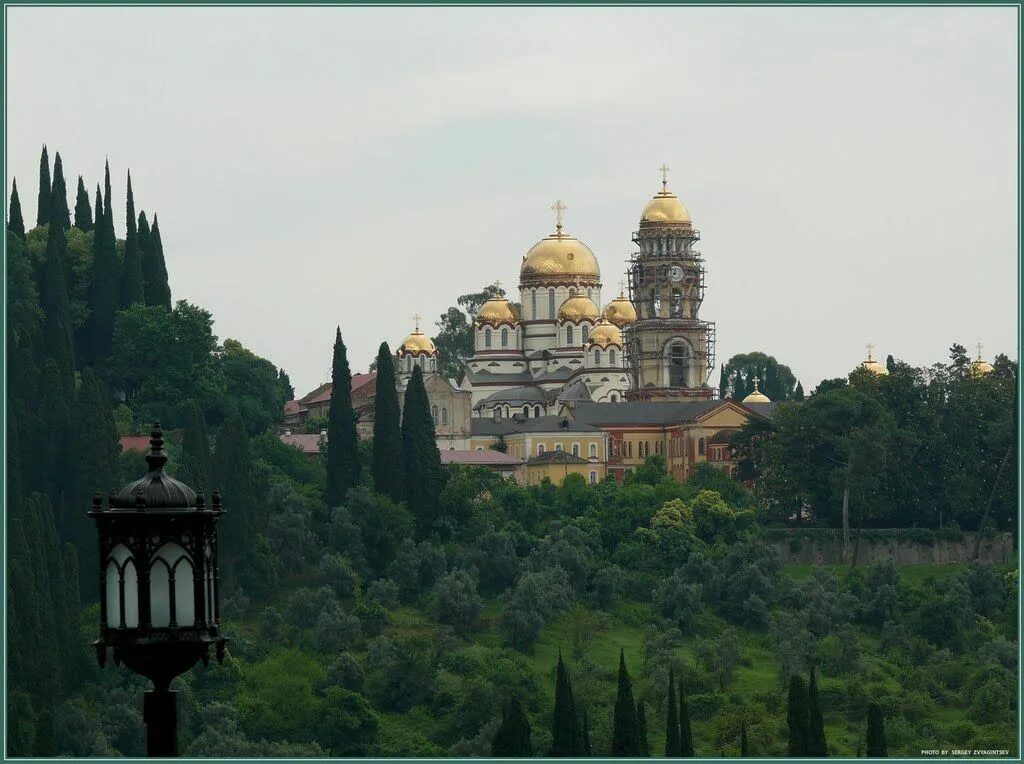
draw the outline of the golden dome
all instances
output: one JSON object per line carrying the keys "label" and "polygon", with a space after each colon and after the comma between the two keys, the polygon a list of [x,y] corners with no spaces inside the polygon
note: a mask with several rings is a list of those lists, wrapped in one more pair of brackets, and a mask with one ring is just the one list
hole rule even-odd
{"label": "golden dome", "polygon": [[754,390],[743,399],[742,403],[771,403],[770,399],[763,393],[759,389],[759,378],[755,376],[754,379]]}
{"label": "golden dome", "polygon": [[432,355],[437,353],[436,348],[431,338],[420,332],[418,326],[415,331],[405,338],[403,342],[399,347],[397,351],[397,355],[414,354],[427,354]]}
{"label": "golden dome", "polygon": [[558,312],[558,320],[580,321],[587,320],[596,321],[599,316],[599,312],[596,306],[591,299],[587,298],[585,294],[579,293],[569,297],[563,302]]}
{"label": "golden dome", "polygon": [[682,202],[673,194],[666,189],[656,195],[644,208],[641,218],[641,222],[654,223],[692,224],[690,213]]}
{"label": "golden dome", "polygon": [[637,312],[634,305],[625,297],[624,292],[620,289],[620,295],[606,306],[603,313],[603,317],[613,324],[620,328],[637,321]]}
{"label": "golden dome", "polygon": [[520,274],[522,282],[566,282],[581,283],[587,286],[599,285],[600,271],[595,255],[587,246],[574,237],[563,232],[562,214],[566,208],[559,200],[551,207],[556,213],[556,231],[533,246],[524,257]]}
{"label": "golden dome", "polygon": [[518,323],[520,316],[514,305],[507,298],[495,296],[489,299],[482,305],[476,317],[476,322],[480,324],[487,323],[495,324],[504,323]]}
{"label": "golden dome", "polygon": [[982,344],[979,342],[977,346],[978,356],[971,366],[971,375],[975,377],[982,377],[992,372],[994,368],[991,364],[984,360],[981,353],[982,349]]}
{"label": "golden dome", "polygon": [[602,318],[588,335],[588,344],[604,347],[614,344],[622,346],[622,335],[618,326]]}
{"label": "golden dome", "polygon": [[885,365],[873,359],[869,353],[868,358],[860,364],[860,368],[867,370],[878,376],[884,376],[889,374],[888,370]]}

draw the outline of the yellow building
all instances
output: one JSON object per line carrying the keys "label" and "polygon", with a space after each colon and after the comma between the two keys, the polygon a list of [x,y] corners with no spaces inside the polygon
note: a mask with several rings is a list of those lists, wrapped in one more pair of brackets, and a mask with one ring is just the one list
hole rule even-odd
{"label": "yellow building", "polygon": [[586,459],[561,450],[545,452],[528,460],[525,466],[525,485],[537,485],[548,479],[555,485],[559,485],[570,475],[579,475],[586,481],[592,484],[598,483],[605,476],[605,469],[603,464],[593,463]]}

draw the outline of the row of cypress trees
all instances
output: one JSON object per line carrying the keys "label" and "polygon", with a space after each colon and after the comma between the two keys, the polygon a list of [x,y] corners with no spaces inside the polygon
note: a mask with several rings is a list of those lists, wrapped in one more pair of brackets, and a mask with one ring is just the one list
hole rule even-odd
{"label": "row of cypress trees", "polygon": [[[444,480],[434,425],[421,368],[415,367],[405,390],[404,407],[400,416],[394,362],[387,342],[380,344],[377,357],[373,449],[371,465],[373,483],[377,491],[398,502],[404,501],[415,521],[417,537],[421,539],[429,535],[436,519]],[[328,414],[327,443],[327,505],[332,508],[343,504],[349,491],[359,485],[362,478],[358,447],[357,421],[351,398],[351,373],[345,344],[338,326],[333,351],[331,401]]]}
{"label": "row of cypress trees", "polygon": [[[787,752],[790,757],[808,757],[823,758],[829,755],[815,672],[812,666],[808,683],[799,675],[791,676],[787,702],[787,725],[789,734]],[[867,720],[866,753],[868,757],[888,757],[882,711],[877,704],[871,703],[868,708]]]}

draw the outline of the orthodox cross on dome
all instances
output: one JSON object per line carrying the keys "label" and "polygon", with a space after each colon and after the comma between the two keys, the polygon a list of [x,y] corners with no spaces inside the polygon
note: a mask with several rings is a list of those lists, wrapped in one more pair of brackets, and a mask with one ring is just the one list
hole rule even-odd
{"label": "orthodox cross on dome", "polygon": [[977,360],[982,360],[982,350],[983,346],[981,342],[979,341],[976,346],[978,355],[977,356]]}
{"label": "orthodox cross on dome", "polygon": [[499,280],[495,280],[493,284],[494,287],[497,291],[497,295],[500,295],[501,289],[501,281]]}
{"label": "orthodox cross on dome", "polygon": [[663,191],[667,191],[667,179],[668,173],[670,169],[664,162],[659,169],[662,175]]}
{"label": "orthodox cross on dome", "polygon": [[759,383],[760,379],[756,374],[753,378],[754,386],[754,390],[755,392],[759,392]]}
{"label": "orthodox cross on dome", "polygon": [[560,234],[563,227],[564,217],[564,213],[567,207],[561,200],[558,200],[551,206],[551,210],[555,212],[556,216],[556,231]]}
{"label": "orthodox cross on dome", "polygon": [[873,360],[872,357],[873,348],[874,348],[873,344],[869,342],[866,346],[868,353],[868,361]]}
{"label": "orthodox cross on dome", "polygon": [[412,316],[415,325],[415,329],[414,333],[419,333],[420,329],[419,328],[419,323],[422,317],[417,313]]}
{"label": "orthodox cross on dome", "polygon": [[625,284],[624,280],[620,279],[619,282],[620,292],[620,296],[624,296]]}

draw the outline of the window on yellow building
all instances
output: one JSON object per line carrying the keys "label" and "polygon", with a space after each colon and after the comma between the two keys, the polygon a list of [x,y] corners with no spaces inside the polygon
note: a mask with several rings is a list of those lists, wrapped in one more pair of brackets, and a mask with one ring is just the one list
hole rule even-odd
{"label": "window on yellow building", "polygon": [[589,480],[590,484],[596,484],[598,475],[597,471],[590,471],[589,476]]}
{"label": "window on yellow building", "polygon": [[592,443],[589,447],[589,454],[590,458],[597,458],[597,445]]}
{"label": "window on yellow building", "polygon": [[704,438],[700,438],[698,441],[698,455],[705,455],[706,442]]}
{"label": "window on yellow building", "polygon": [[575,456],[579,456],[580,449],[578,443],[574,443],[572,446],[572,454]]}

